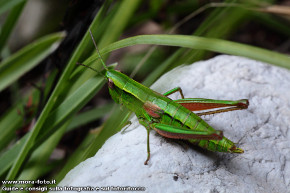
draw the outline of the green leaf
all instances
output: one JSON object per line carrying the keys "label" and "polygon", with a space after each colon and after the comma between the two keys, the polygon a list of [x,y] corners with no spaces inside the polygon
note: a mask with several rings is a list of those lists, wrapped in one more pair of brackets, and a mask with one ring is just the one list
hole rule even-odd
{"label": "green leaf", "polygon": [[16,157],[19,153],[21,149],[21,148],[24,144],[28,137],[28,135],[26,135],[20,139],[17,143],[15,143],[13,147],[12,147],[7,151],[2,154],[0,158],[1,158],[0,167],[0,176],[4,175],[4,174],[11,166],[13,164]]}
{"label": "green leaf", "polygon": [[0,92],[19,78],[38,64],[45,58],[55,50],[58,46],[60,42],[64,37],[65,33],[61,32],[59,33],[55,33],[41,38],[33,43],[30,44],[14,54],[9,57],[0,64]]}
{"label": "green leaf", "polygon": [[106,114],[112,109],[113,105],[113,103],[109,103],[109,104],[104,105],[100,107],[83,112],[75,116],[68,127],[68,130],[72,130],[73,129],[81,126],[91,122],[98,119],[102,117]]}
{"label": "green leaf", "polygon": [[[0,53],[1,53],[4,46],[5,46],[8,39],[14,27],[17,22],[19,17],[21,14],[24,7],[26,3],[26,1],[27,0],[23,1],[13,8],[9,13],[9,14],[6,19],[5,22],[2,27],[0,35]],[[8,2],[10,1],[5,1]],[[1,8],[1,4],[0,6]]]}
{"label": "green leaf", "polygon": [[[38,139],[37,137],[41,129],[45,130],[43,125],[49,116],[54,107],[56,107],[63,102],[63,96],[66,96],[66,90],[70,83],[69,79],[73,70],[75,69],[76,63],[78,59],[81,55],[83,49],[85,49],[86,43],[89,39],[88,31],[85,36],[79,45],[74,52],[71,58],[63,72],[55,88],[50,97],[33,128],[31,132],[28,133],[27,137],[23,143],[20,152],[16,153],[16,158],[14,157],[10,160],[14,160],[12,163],[13,164],[6,178],[7,179],[14,179],[19,172],[19,170],[27,156],[29,152],[35,143],[35,140]],[[110,1],[106,1],[104,6],[102,7],[92,23],[91,28],[97,28],[98,24],[102,19],[100,15],[102,15],[101,13],[105,11],[109,6]],[[11,164],[7,162],[5,165],[7,168],[7,164]],[[66,114],[71,115],[70,112]],[[51,128],[51,125],[48,126]],[[51,132],[50,130],[47,132]],[[82,91],[85,92],[87,91]]]}
{"label": "green leaf", "polygon": [[[83,155],[86,150],[92,143],[96,138],[96,136],[100,133],[96,132],[89,132],[85,138],[82,142],[78,147],[68,159],[65,164],[62,168],[60,172],[54,177],[52,178],[54,179],[59,183],[71,169],[78,165],[79,163],[83,161]],[[56,185],[52,185],[50,186],[54,186]]]}
{"label": "green leaf", "polygon": [[0,139],[0,150],[1,150],[14,138],[16,134],[16,130],[19,129],[23,122],[23,116],[20,115],[18,110],[22,107],[20,105],[16,105],[15,107],[10,109],[5,115],[1,117],[0,122],[0,134],[1,132]]}
{"label": "green leaf", "polygon": [[56,130],[78,111],[91,99],[102,86],[104,82],[104,79],[99,77],[92,77],[87,81],[78,89],[72,94],[47,117],[44,124],[42,128],[43,133],[35,140],[29,140],[30,135],[36,135],[34,130],[33,130],[27,134],[17,143],[9,150],[3,154],[0,158],[1,159],[0,166],[0,176],[12,165],[19,154],[22,148],[25,144],[31,148],[36,148],[52,135]]}
{"label": "green leaf", "polygon": [[[290,69],[290,57],[286,55],[260,48],[244,44],[219,39],[199,37],[198,36],[176,35],[141,35],[124,39],[111,44],[101,50],[100,49],[101,54],[109,53],[111,51],[130,46],[142,44],[167,45],[165,46],[176,46],[194,49],[207,50],[216,52],[221,53],[247,57],[264,62],[272,64],[289,69]],[[97,59],[97,54],[95,54],[86,60],[87,64]]]}
{"label": "green leaf", "polygon": [[82,159],[81,161],[85,161],[84,160],[91,157],[102,147],[106,140],[114,134],[121,130],[120,124],[123,123],[123,122],[125,118],[128,119],[129,111],[130,110],[126,109],[121,110],[119,105],[115,105],[115,107],[112,114],[109,118],[104,124],[104,125],[96,139],[91,143],[89,147],[83,152]]}
{"label": "green leaf", "polygon": [[17,5],[26,1],[28,0],[0,0],[0,14],[1,14],[6,11],[7,11]]}
{"label": "green leaf", "polygon": [[[59,130],[52,135],[48,137],[48,140],[47,140],[39,146],[37,148],[31,155],[29,160],[26,165],[26,168],[21,174],[18,178],[19,180],[26,179],[32,180],[36,180],[41,177],[47,172],[46,167],[48,163],[47,162],[53,150],[54,150],[62,136],[65,131],[68,124],[68,123],[62,126]],[[24,185],[22,184],[23,187],[32,186],[32,184],[26,184]]]}

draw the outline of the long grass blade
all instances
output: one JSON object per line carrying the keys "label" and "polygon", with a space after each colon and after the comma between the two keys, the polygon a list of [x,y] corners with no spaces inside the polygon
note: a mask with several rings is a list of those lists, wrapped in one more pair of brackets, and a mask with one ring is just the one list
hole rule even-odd
{"label": "long grass blade", "polygon": [[1,14],[7,11],[17,5],[24,2],[24,1],[28,1],[26,0],[7,0],[9,1],[5,0],[0,0],[0,14]]}
{"label": "long grass blade", "polygon": [[54,51],[58,46],[61,41],[64,37],[66,33],[60,32],[62,33],[55,33],[44,37],[25,47],[19,51],[9,57],[0,64],[0,91],[7,87],[27,72],[37,65],[46,57]]}
{"label": "long grass blade", "polygon": [[[176,35],[141,35],[133,37],[121,40],[110,45],[100,50],[101,54],[105,54],[118,49],[130,46],[141,44],[149,44],[169,46],[176,46],[194,49],[207,50],[220,53],[229,54],[251,58],[257,60],[268,63],[285,68],[290,69],[290,58],[286,55],[276,52],[244,44],[219,39],[199,37],[198,36]],[[87,64],[93,61],[98,57],[95,53],[94,55],[87,59]]]}

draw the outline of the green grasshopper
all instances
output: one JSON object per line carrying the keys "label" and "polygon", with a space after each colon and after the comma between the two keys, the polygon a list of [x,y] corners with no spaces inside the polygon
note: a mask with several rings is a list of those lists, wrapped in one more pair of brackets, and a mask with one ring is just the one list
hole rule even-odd
{"label": "green grasshopper", "polygon": [[[108,81],[109,92],[114,101],[121,104],[136,114],[139,121],[147,130],[147,158],[144,164],[147,165],[150,158],[149,134],[151,129],[153,129],[158,133],[166,138],[181,139],[187,140],[191,143],[196,144],[205,149],[212,151],[235,153],[241,153],[245,152],[241,148],[237,148],[233,142],[223,136],[223,132],[214,129],[198,116],[237,110],[239,110],[248,108],[249,103],[247,99],[243,99],[235,101],[206,99],[200,98],[185,98],[180,87],[175,88],[163,94],[157,92],[148,88],[132,79],[120,72],[107,67],[104,62],[97,47],[92,34],[90,30],[90,34],[104,69],[102,73],[86,65],[78,63],[95,71],[105,77]],[[167,97],[169,95],[178,91],[183,99],[173,100]],[[219,108],[220,109],[196,114],[191,111],[215,109]]]}

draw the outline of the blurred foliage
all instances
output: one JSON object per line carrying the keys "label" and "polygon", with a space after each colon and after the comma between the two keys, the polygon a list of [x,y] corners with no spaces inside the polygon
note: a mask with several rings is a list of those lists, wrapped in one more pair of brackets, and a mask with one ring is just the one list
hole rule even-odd
{"label": "blurred foliage", "polygon": [[[151,1],[130,0],[116,1],[108,0],[103,3],[95,0],[90,0],[85,2],[68,0],[58,8],[58,3],[53,4],[62,17],[47,18],[49,25],[44,20],[32,31],[46,33],[18,50],[11,50],[10,38],[22,37],[18,25],[29,29],[30,23],[18,23],[32,5],[33,1],[19,0],[0,0],[0,14],[2,14],[0,39],[1,62],[0,67],[0,134],[0,179],[14,179],[33,180],[41,178],[61,180],[68,171],[84,160],[94,155],[107,139],[120,130],[129,117],[130,113],[113,104],[103,87],[105,80],[94,72],[75,64],[80,62],[91,66],[101,71],[102,67],[95,53],[95,49],[88,32],[90,27],[102,55],[107,64],[119,61],[119,66],[126,75],[136,74],[135,79],[149,86],[159,77],[170,69],[182,64],[190,64],[196,61],[209,58],[219,53],[224,53],[244,56],[290,69],[289,48],[290,27],[289,23],[290,9],[279,2],[263,0],[247,1],[229,0],[217,2],[191,0],[179,1],[149,0]],[[181,34],[184,36],[174,35],[153,35],[137,36],[144,34]],[[99,120],[104,121],[100,126]],[[47,1],[43,1],[44,7]]]}

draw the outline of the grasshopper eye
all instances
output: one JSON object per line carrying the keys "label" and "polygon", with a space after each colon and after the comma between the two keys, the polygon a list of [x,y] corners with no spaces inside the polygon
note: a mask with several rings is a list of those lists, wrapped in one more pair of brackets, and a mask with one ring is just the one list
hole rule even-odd
{"label": "grasshopper eye", "polygon": [[112,89],[114,88],[114,81],[113,83],[112,79],[108,79],[108,87]]}

